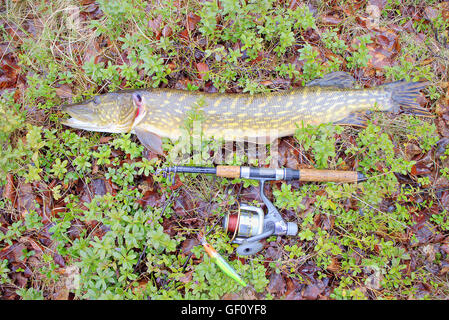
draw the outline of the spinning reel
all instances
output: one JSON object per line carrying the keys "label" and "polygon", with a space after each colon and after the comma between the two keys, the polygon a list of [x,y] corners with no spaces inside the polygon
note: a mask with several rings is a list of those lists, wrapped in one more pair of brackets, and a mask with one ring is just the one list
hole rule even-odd
{"label": "spinning reel", "polygon": [[227,233],[232,234],[232,242],[238,244],[237,253],[243,256],[253,255],[260,251],[263,247],[261,240],[273,235],[279,235],[296,236],[298,232],[298,228],[297,224],[285,221],[271,201],[264,195],[264,182],[272,180],[281,180],[290,181],[294,180],[303,181],[338,182],[351,182],[356,183],[366,179],[364,175],[355,171],[328,170],[306,169],[296,170],[288,168],[263,168],[238,166],[197,167],[175,166],[162,169],[164,176],[172,174],[173,179],[176,173],[190,173],[213,174],[221,177],[232,178],[241,178],[257,180],[260,182],[260,196],[268,211],[266,215],[261,208],[245,204],[238,204],[237,213],[229,213],[223,221],[223,227]]}
{"label": "spinning reel", "polygon": [[223,221],[223,227],[225,231],[232,235],[231,242],[239,245],[236,250],[238,254],[242,256],[253,255],[260,251],[264,247],[260,241],[273,235],[279,235],[296,236],[298,232],[298,228],[297,224],[290,222],[286,222],[282,217],[276,208],[263,192],[264,184],[264,180],[260,180],[260,195],[268,211],[266,216],[261,208],[242,203],[238,205],[237,213],[230,213],[226,215]]}

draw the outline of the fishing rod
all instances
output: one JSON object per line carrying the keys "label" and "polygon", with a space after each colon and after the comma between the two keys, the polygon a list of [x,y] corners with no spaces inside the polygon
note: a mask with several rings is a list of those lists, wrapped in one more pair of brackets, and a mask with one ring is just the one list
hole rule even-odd
{"label": "fishing rod", "polygon": [[260,241],[273,235],[277,235],[296,236],[298,232],[298,227],[296,223],[286,222],[282,217],[277,209],[264,193],[264,182],[269,181],[283,180],[281,181],[326,182],[357,183],[367,179],[362,173],[355,171],[331,170],[307,169],[301,169],[297,170],[289,168],[263,168],[244,166],[230,166],[223,165],[215,167],[185,166],[176,166],[159,169],[158,172],[162,171],[164,176],[174,181],[176,173],[187,173],[210,174],[226,178],[240,178],[256,180],[260,181],[260,196],[267,209],[266,215],[261,208],[243,203],[237,203],[238,207],[235,213],[228,213],[223,220],[223,227],[227,233],[232,234],[231,242],[239,245],[236,250],[239,255],[244,256],[256,254],[264,247]]}

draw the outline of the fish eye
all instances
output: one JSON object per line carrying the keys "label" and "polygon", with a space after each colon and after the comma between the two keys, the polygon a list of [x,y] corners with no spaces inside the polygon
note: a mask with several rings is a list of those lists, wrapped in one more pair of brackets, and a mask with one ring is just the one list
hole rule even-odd
{"label": "fish eye", "polygon": [[100,104],[101,101],[100,100],[99,96],[97,96],[93,98],[94,105],[95,104],[97,105]]}
{"label": "fish eye", "polygon": [[141,97],[140,93],[133,93],[132,97],[135,103],[138,105],[142,103],[142,95]]}

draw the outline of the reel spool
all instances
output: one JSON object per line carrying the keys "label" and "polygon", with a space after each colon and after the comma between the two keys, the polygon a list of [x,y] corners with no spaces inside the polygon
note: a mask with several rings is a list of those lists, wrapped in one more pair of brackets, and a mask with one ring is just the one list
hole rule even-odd
{"label": "reel spool", "polygon": [[282,235],[295,236],[299,230],[295,223],[285,222],[271,203],[266,200],[265,204],[268,204],[269,211],[266,216],[261,208],[244,204],[238,204],[237,210],[233,210],[224,217],[223,222],[223,227],[226,233],[232,234],[231,242],[239,245],[236,250],[237,254],[243,256],[252,255],[262,250],[263,245],[260,241],[272,235]]}
{"label": "reel spool", "polygon": [[264,185],[265,179],[260,180],[260,196],[267,209],[267,214],[265,215],[263,209],[245,204],[240,204],[236,213],[230,213],[223,219],[223,227],[226,232],[233,234],[232,239],[232,243],[236,243],[241,245],[237,248],[237,253],[242,256],[255,254],[261,250],[263,246],[260,240],[267,238],[272,235],[279,235],[296,236],[298,232],[298,226],[294,223],[285,221],[271,201],[264,195]]}
{"label": "reel spool", "polygon": [[225,216],[223,220],[223,227],[226,232],[232,235],[231,242],[239,244],[236,250],[237,254],[243,256],[252,255],[262,250],[263,244],[258,241],[271,235],[274,231],[266,232],[264,233],[264,213],[261,208],[244,204],[238,204],[237,212],[232,212]]}
{"label": "reel spool", "polygon": [[223,220],[223,227],[226,232],[232,235],[231,241],[234,243],[241,244],[248,238],[262,234],[264,225],[264,213],[262,209],[254,206],[250,206],[246,204],[238,204],[237,212],[232,212],[227,215]]}

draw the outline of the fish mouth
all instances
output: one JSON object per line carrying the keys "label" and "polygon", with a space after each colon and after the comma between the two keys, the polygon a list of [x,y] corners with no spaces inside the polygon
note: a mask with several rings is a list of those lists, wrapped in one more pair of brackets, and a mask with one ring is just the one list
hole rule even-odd
{"label": "fish mouth", "polygon": [[112,124],[106,125],[100,125],[82,121],[81,121],[73,117],[68,119],[61,121],[62,124],[76,129],[81,129],[89,131],[103,132],[114,133],[127,133],[131,130],[129,125],[116,125]]}
{"label": "fish mouth", "polygon": [[106,123],[106,124],[102,122],[97,112],[89,107],[85,104],[74,104],[70,105],[66,105],[62,107],[62,111],[67,113],[72,117],[61,121],[62,124],[76,129],[81,129],[91,131],[101,132],[118,133],[126,133],[130,131],[130,124],[119,124],[112,122]]}
{"label": "fish mouth", "polygon": [[62,106],[62,111],[69,114],[72,117],[84,122],[99,122],[99,117],[97,112],[90,107],[89,107],[87,103],[83,103],[81,104],[71,104]]}

